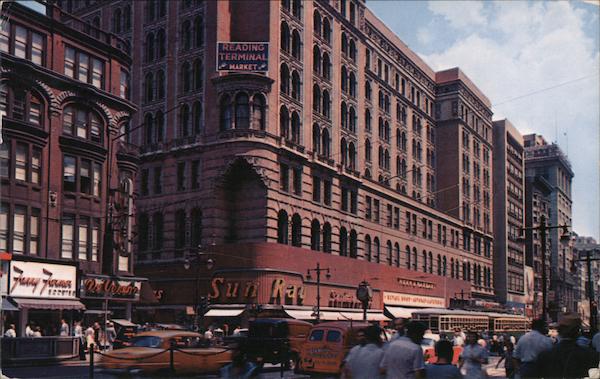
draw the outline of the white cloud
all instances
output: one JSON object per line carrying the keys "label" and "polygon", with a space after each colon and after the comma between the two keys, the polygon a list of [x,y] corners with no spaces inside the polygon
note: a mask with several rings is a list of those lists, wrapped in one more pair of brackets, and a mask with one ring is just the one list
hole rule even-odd
{"label": "white cloud", "polygon": [[420,27],[417,31],[417,38],[420,43],[424,45],[428,45],[432,42],[434,37],[429,27]]}
{"label": "white cloud", "polygon": [[[508,117],[515,126],[525,133],[534,131],[544,135],[549,142],[557,139],[564,151],[568,151],[575,172],[573,218],[576,231],[582,235],[598,235],[599,226],[598,213],[599,192],[598,185],[598,160],[600,114],[598,105],[600,101],[599,86],[600,58],[598,40],[586,34],[586,27],[591,17],[570,2],[557,1],[543,2],[503,2],[489,3],[461,2],[460,7],[453,2],[431,1],[428,8],[436,15],[443,16],[451,29],[460,29],[461,37],[443,51],[421,56],[436,70],[455,66],[459,66],[490,99],[493,104],[586,76],[588,78],[493,107],[495,119]],[[568,147],[566,137],[562,136],[564,132],[568,132]]]}

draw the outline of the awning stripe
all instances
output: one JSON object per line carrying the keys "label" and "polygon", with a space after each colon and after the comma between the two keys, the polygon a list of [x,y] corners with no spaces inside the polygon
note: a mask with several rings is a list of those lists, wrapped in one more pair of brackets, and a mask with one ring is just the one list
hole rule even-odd
{"label": "awning stripe", "polygon": [[244,308],[237,308],[235,309],[211,309],[206,313],[203,315],[206,317],[235,317],[240,315],[244,310]]}
{"label": "awning stripe", "polygon": [[13,305],[10,301],[6,299],[2,299],[2,311],[18,311],[19,309]]}
{"label": "awning stripe", "polygon": [[392,306],[385,306],[385,309],[393,316],[397,318],[399,317],[404,318],[410,318],[412,317],[412,313],[418,309]]}
{"label": "awning stripe", "polygon": [[34,309],[67,310],[65,309],[74,310],[81,310],[85,309],[84,304],[77,300],[70,300],[58,299],[54,300],[46,299],[39,299],[17,298],[12,298],[17,304],[20,309],[25,309],[27,308]]}

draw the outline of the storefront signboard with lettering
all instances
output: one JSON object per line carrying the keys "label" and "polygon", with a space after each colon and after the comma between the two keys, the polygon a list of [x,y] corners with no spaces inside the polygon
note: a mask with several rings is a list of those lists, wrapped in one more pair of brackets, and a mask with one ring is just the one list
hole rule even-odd
{"label": "storefront signboard with lettering", "polygon": [[269,43],[263,42],[218,42],[217,51],[217,67],[219,71],[231,71],[254,72],[264,72],[268,71],[268,65]]}
{"label": "storefront signboard with lettering", "polygon": [[445,299],[441,297],[437,297],[391,292],[383,292],[383,301],[385,305],[398,306],[427,307],[425,308],[445,308]]}
{"label": "storefront signboard with lettering", "polygon": [[118,277],[96,276],[87,275],[89,276],[84,276],[81,282],[81,298],[94,299],[104,299],[130,301],[139,301],[142,282],[140,279],[134,278]]}
{"label": "storefront signboard with lettering", "polygon": [[10,270],[8,295],[12,297],[33,298],[58,299],[76,299],[76,278],[77,272],[75,266],[55,264],[40,262],[11,261],[10,266]]}

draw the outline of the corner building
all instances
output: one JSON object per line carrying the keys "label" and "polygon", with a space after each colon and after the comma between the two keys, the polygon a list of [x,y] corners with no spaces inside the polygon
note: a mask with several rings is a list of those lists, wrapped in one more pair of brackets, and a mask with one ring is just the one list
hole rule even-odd
{"label": "corner building", "polygon": [[[367,9],[365,1],[187,1],[103,2],[81,7],[82,2],[61,2],[92,23],[96,22],[130,40],[134,62],[132,99],[142,107],[133,125],[144,124],[131,138],[143,151],[139,177],[137,266],[164,295],[160,305],[148,307],[146,317],[177,319],[194,301],[194,271],[183,270],[183,258],[195,255],[199,245],[215,255],[215,273],[200,269],[200,295],[213,294],[212,304],[225,302],[212,291],[210,278],[219,278],[220,272],[242,269],[248,272],[284,271],[309,288],[303,304],[315,305],[315,276],[307,277],[306,270],[317,264],[330,268],[332,278],[321,281],[347,295],[353,305],[354,289],[363,278],[371,281],[379,300],[371,306],[381,311],[385,304],[383,293],[429,295],[444,299],[439,306],[447,306],[462,288],[465,297],[493,298],[491,172],[491,114],[489,101],[458,68],[436,73]],[[269,42],[268,72],[262,73],[217,71],[217,42]],[[413,287],[399,285],[403,277],[416,281]]]}

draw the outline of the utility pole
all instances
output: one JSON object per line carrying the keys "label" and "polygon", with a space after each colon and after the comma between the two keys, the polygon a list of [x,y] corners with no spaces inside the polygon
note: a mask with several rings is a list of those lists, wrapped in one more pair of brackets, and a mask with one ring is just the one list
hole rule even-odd
{"label": "utility pole", "polygon": [[310,269],[307,270],[307,279],[311,280],[311,272],[314,272],[316,274],[317,294],[316,299],[317,303],[316,308],[316,319],[317,323],[320,322],[320,298],[321,300],[320,294],[321,276],[321,272],[326,272],[326,277],[328,280],[331,276],[329,268],[321,268],[319,262],[317,262],[316,268]]}
{"label": "utility pole", "polygon": [[590,327],[592,335],[596,333],[598,328],[597,323],[598,323],[597,316],[597,308],[595,298],[593,281],[592,280],[592,276],[591,261],[600,261],[600,257],[593,258],[591,253],[597,250],[585,250],[586,253],[585,258],[580,258],[575,261],[585,261],[587,270],[588,292],[588,297],[590,313]]}

